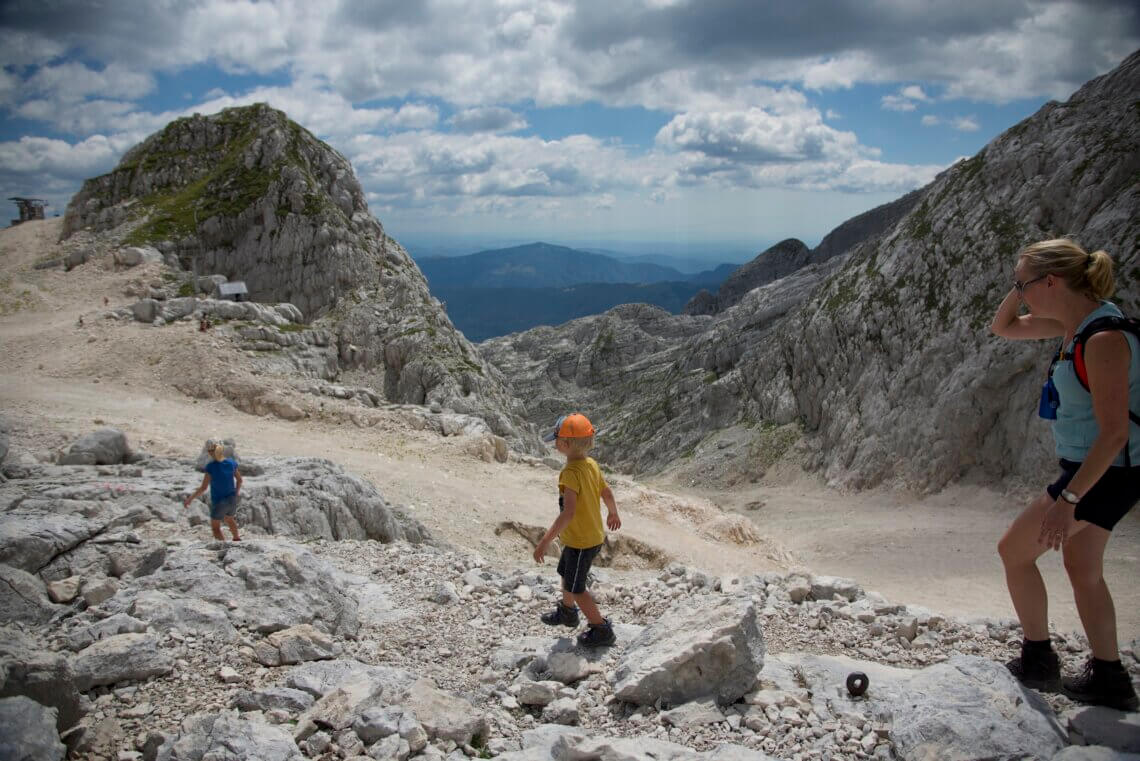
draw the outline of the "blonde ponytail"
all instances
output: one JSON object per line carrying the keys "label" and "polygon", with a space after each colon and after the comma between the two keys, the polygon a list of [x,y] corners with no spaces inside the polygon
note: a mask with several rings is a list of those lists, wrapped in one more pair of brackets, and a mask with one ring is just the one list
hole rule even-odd
{"label": "blonde ponytail", "polygon": [[1087,270],[1087,278],[1089,285],[1088,295],[1096,301],[1110,298],[1115,290],[1113,262],[1109,254],[1101,249],[1090,254],[1090,261]]}

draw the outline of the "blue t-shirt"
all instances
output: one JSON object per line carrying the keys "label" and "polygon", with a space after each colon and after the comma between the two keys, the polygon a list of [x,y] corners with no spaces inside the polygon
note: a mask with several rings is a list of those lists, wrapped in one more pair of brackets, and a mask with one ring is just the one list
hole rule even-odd
{"label": "blue t-shirt", "polygon": [[234,475],[238,467],[237,463],[233,459],[227,458],[220,461],[214,460],[205,465],[204,470],[210,477],[211,502],[215,503],[233,496],[236,492],[236,484]]}

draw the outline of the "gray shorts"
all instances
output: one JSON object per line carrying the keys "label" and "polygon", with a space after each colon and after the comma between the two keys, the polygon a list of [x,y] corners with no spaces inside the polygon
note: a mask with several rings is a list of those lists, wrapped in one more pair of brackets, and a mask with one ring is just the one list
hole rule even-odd
{"label": "gray shorts", "polygon": [[212,504],[210,510],[210,519],[217,521],[222,520],[226,517],[234,515],[239,504],[239,495],[235,494]]}

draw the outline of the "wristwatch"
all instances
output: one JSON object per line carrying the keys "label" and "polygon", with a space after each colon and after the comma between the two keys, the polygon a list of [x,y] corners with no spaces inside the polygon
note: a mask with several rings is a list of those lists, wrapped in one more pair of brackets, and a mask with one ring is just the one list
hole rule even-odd
{"label": "wristwatch", "polygon": [[1062,489],[1059,496],[1065,501],[1073,505],[1077,505],[1081,498],[1067,489]]}

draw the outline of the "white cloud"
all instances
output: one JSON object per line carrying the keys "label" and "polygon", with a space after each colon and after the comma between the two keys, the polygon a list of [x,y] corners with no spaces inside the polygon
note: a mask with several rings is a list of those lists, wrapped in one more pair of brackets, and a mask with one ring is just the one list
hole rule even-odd
{"label": "white cloud", "polygon": [[132,144],[132,140],[114,136],[95,135],[75,144],[57,139],[38,137],[23,137],[17,141],[0,142],[0,172],[7,174],[27,174],[46,173],[60,178],[83,179],[109,171],[123,151]]}
{"label": "white cloud", "polygon": [[752,108],[744,111],[687,113],[676,116],[658,132],[656,140],[659,145],[670,149],[700,153],[710,157],[745,164],[803,161],[854,155],[860,150],[854,133],[838,131],[824,124],[815,110],[807,109],[778,113],[759,108]]}
{"label": "white cloud", "polygon": [[151,92],[156,84],[151,74],[132,70],[120,64],[112,63],[98,71],[78,62],[67,62],[40,68],[22,84],[26,92],[41,95],[64,102],[74,102],[89,96],[132,99],[139,98]]}
{"label": "white cloud", "polygon": [[900,91],[900,95],[907,98],[918,101],[925,102],[929,100],[922,87],[917,85],[905,86]]}
{"label": "white cloud", "polygon": [[469,133],[480,132],[513,132],[528,127],[526,120],[520,115],[507,108],[499,107],[481,107],[462,110],[453,116],[450,122],[456,130]]}
{"label": "white cloud", "polygon": [[917,107],[912,101],[904,97],[897,95],[884,95],[881,100],[881,105],[883,109],[895,111],[906,112],[914,111]]}
{"label": "white cloud", "polygon": [[973,132],[978,131],[980,127],[976,119],[971,116],[964,116],[962,117],[955,117],[951,122],[951,126],[956,130],[967,132]]}
{"label": "white cloud", "polygon": [[904,112],[910,112],[915,110],[918,103],[929,102],[930,98],[926,94],[921,86],[915,85],[910,85],[902,88],[895,94],[883,96],[881,100],[881,105],[883,109]]}
{"label": "white cloud", "polygon": [[[1065,97],[1080,83],[1112,66],[1140,44],[1137,10],[1122,0],[997,3],[980,0],[931,5],[909,0],[887,0],[886,6],[855,0],[830,0],[825,14],[793,7],[774,24],[770,8],[753,0],[648,0],[626,4],[605,0],[507,0],[475,4],[342,1],[337,7],[291,0],[208,0],[179,4],[125,0],[96,6],[82,0],[59,0],[30,12],[8,12],[0,38],[0,101],[11,115],[43,123],[76,141],[42,141],[32,136],[0,145],[0,176],[40,172],[45,186],[106,170],[125,147],[178,116],[264,100],[348,154],[372,198],[392,208],[459,208],[517,214],[571,214],[609,196],[620,207],[628,192],[663,204],[681,188],[805,188],[879,192],[915,187],[937,168],[886,163],[853,132],[836,130],[809,104],[805,92],[879,83],[893,91],[879,103],[884,109],[910,113],[933,101]],[[528,127],[519,110],[585,103],[660,111],[664,122],[651,149],[632,150],[597,134],[546,140],[508,135]],[[138,102],[154,92],[159,76],[207,76],[215,69],[238,74],[273,74],[273,83],[238,92],[212,91],[184,108],[155,113]],[[978,116],[925,117],[920,124],[980,132]],[[440,113],[455,115],[442,127]],[[843,118],[827,109],[826,120]]]}

